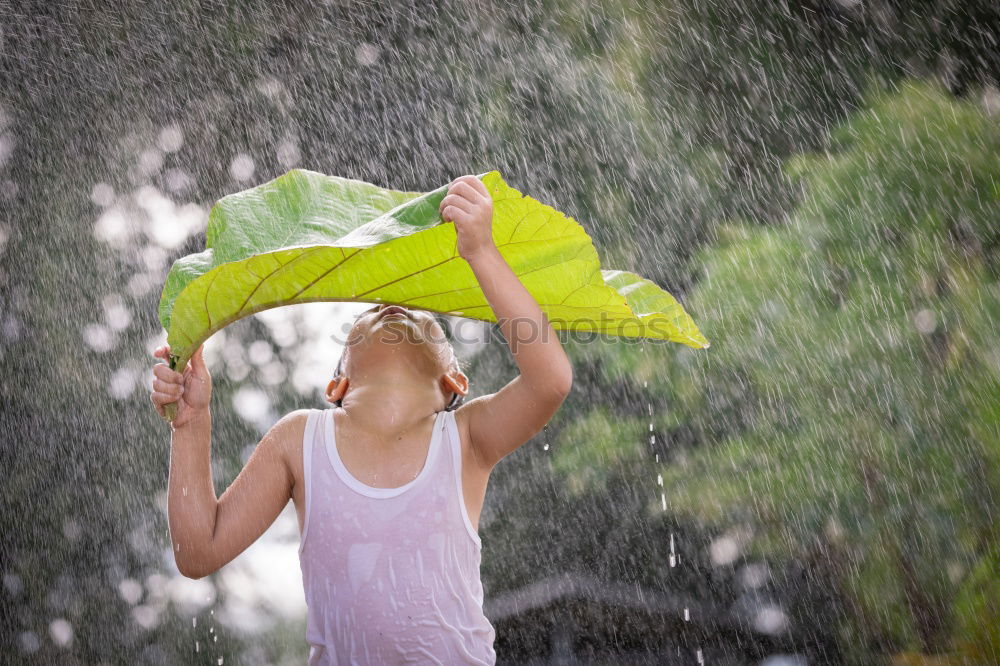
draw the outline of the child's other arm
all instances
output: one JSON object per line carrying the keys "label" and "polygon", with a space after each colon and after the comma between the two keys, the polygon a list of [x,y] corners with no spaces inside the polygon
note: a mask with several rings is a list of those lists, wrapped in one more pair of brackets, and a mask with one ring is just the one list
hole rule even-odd
{"label": "child's other arm", "polygon": [[468,421],[472,445],[481,463],[488,469],[540,431],[567,397],[572,385],[572,367],[553,328],[538,304],[503,258],[492,239],[492,201],[484,184],[473,176],[464,176],[453,181],[440,207],[443,219],[455,221],[459,254],[469,263],[493,311],[521,374],[494,394],[480,397],[459,408]]}
{"label": "child's other arm", "polygon": [[[182,375],[163,364],[155,365],[152,400],[162,417],[164,404],[179,402],[172,429],[168,492],[168,521],[175,560],[179,571],[189,578],[200,578],[215,572],[245,550],[270,526],[291,497],[293,481],[287,455],[290,445],[302,437],[307,411],[293,412],[277,423],[263,438],[238,476],[221,497],[217,500],[211,473],[211,416],[209,408],[211,381],[199,348]],[[154,355],[168,359],[169,348],[161,347]]]}

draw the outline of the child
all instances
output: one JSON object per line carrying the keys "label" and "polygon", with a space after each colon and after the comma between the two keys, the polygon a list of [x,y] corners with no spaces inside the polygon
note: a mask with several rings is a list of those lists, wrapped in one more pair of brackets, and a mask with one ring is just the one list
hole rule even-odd
{"label": "child", "polygon": [[[265,435],[232,485],[217,500],[211,476],[211,380],[199,348],[182,374],[156,364],[152,400],[162,417],[164,404],[179,403],[172,434],[168,495],[168,520],[177,568],[187,577],[201,578],[218,570],[256,541],[292,498],[297,511],[301,537],[299,554],[308,611],[309,664],[495,663],[494,629],[483,613],[478,522],[490,471],[499,461],[539,432],[566,398],[572,383],[572,367],[546,317],[501,255],[492,238],[493,201],[483,183],[472,175],[453,180],[439,209],[443,219],[456,225],[458,254],[472,269],[516,360],[520,374],[500,390],[456,407],[469,385],[438,322],[426,312],[382,303],[363,313],[354,324],[337,372],[325,391],[331,410],[297,410],[285,416]],[[161,346],[153,355],[166,360],[170,349]]]}

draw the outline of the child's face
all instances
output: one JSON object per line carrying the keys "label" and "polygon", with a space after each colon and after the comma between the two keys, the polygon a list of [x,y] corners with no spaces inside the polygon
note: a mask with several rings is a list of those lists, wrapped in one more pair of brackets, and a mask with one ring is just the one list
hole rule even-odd
{"label": "child's face", "polygon": [[358,316],[348,338],[348,361],[352,374],[361,371],[370,372],[386,360],[394,365],[404,363],[423,374],[430,373],[436,375],[448,370],[454,355],[452,348],[436,319],[426,311],[406,309],[400,306],[379,304]]}

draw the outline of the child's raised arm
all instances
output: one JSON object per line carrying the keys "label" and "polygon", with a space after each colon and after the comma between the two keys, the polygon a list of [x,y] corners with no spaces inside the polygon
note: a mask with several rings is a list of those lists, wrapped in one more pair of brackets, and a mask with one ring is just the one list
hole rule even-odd
{"label": "child's raised arm", "polygon": [[456,419],[461,414],[467,419],[471,445],[482,466],[490,468],[541,430],[566,398],[572,386],[572,367],[552,327],[538,304],[503,258],[492,237],[493,204],[488,191],[482,181],[472,175],[461,177],[452,182],[440,206],[442,218],[455,222],[459,254],[469,263],[493,311],[521,374],[494,394],[479,397],[456,410]]}
{"label": "child's raised arm", "polygon": [[[168,484],[168,519],[175,561],[180,572],[189,578],[200,578],[215,572],[245,550],[270,526],[290,499],[294,480],[288,462],[288,448],[303,435],[307,412],[303,410],[291,413],[278,422],[263,438],[240,473],[220,499],[216,497],[211,471],[211,416],[210,411],[211,379],[199,348],[182,374],[174,371],[164,364],[155,365],[152,398],[159,415],[164,416],[164,405],[178,401],[178,410],[172,425],[170,468]],[[168,359],[169,349],[161,346],[153,355]]]}

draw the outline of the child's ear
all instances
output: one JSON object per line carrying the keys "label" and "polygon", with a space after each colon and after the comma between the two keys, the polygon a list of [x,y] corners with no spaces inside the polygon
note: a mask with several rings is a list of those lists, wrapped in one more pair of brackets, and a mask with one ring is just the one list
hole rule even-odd
{"label": "child's ear", "polygon": [[448,393],[457,393],[464,396],[468,393],[469,382],[467,376],[459,370],[453,370],[442,376],[442,382],[443,386]]}
{"label": "child's ear", "polygon": [[347,390],[349,383],[349,379],[345,376],[339,375],[328,383],[325,395],[328,402],[334,404],[342,399]]}

